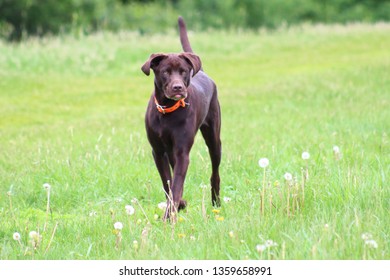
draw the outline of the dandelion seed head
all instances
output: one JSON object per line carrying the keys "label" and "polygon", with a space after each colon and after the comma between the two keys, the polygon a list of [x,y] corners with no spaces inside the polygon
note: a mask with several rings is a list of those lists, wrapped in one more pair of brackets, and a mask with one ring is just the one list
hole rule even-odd
{"label": "dandelion seed head", "polygon": [[165,202],[162,202],[158,203],[158,208],[162,210],[165,210],[167,207],[167,203]]}
{"label": "dandelion seed head", "polygon": [[371,239],[369,240],[365,240],[365,244],[367,247],[377,249],[378,247],[378,245],[376,241]]}
{"label": "dandelion seed head", "polygon": [[114,228],[119,231],[123,229],[123,224],[121,222],[117,222],[114,224]]}
{"label": "dandelion seed head", "polygon": [[307,152],[303,152],[302,155],[302,159],[304,160],[308,160],[310,158],[310,154]]}
{"label": "dandelion seed head", "polygon": [[30,231],[29,236],[31,239],[37,239],[38,237],[38,233],[35,231]]}
{"label": "dandelion seed head", "polygon": [[13,238],[15,241],[19,241],[21,237],[20,233],[16,232],[13,234]]}
{"label": "dandelion seed head", "polygon": [[229,203],[231,200],[231,198],[229,197],[224,197],[223,199],[225,203]]}
{"label": "dandelion seed head", "polygon": [[132,215],[136,212],[135,211],[134,207],[130,205],[126,205],[125,208],[127,215]]}
{"label": "dandelion seed head", "polygon": [[272,240],[266,240],[265,244],[264,244],[267,248],[270,247],[276,247],[279,245],[277,243]]}
{"label": "dandelion seed head", "polygon": [[131,203],[135,204],[139,202],[138,201],[137,198],[133,198],[131,201]]}
{"label": "dandelion seed head", "polygon": [[269,160],[266,158],[261,158],[258,163],[261,168],[266,168],[269,164]]}
{"label": "dandelion seed head", "polygon": [[367,240],[372,239],[372,235],[371,234],[366,232],[367,233],[363,233],[361,236],[361,237],[363,240]]}
{"label": "dandelion seed head", "polygon": [[327,224],[325,224],[324,227],[325,230],[328,230],[329,229],[329,225]]}
{"label": "dandelion seed head", "polygon": [[159,219],[159,215],[158,214],[154,214],[154,220],[158,220]]}
{"label": "dandelion seed head", "polygon": [[258,244],[256,247],[257,252],[261,253],[265,250],[266,250],[267,247],[263,244]]}
{"label": "dandelion seed head", "polygon": [[333,151],[335,154],[339,154],[340,152],[340,148],[337,146],[333,146]]}
{"label": "dandelion seed head", "polygon": [[48,191],[51,189],[51,185],[47,183],[45,183],[44,185],[43,183],[43,188]]}
{"label": "dandelion seed head", "polygon": [[89,216],[92,217],[97,216],[97,212],[93,211],[89,213]]}
{"label": "dandelion seed head", "polygon": [[208,185],[202,183],[200,186],[201,189],[207,189],[208,187]]}
{"label": "dandelion seed head", "polygon": [[191,235],[190,238],[191,241],[195,241],[196,240],[195,236]]}
{"label": "dandelion seed head", "polygon": [[232,238],[235,236],[234,232],[232,231],[229,232],[229,237]]}
{"label": "dandelion seed head", "polygon": [[291,181],[292,179],[293,178],[291,173],[286,172],[284,175],[285,180],[287,181]]}

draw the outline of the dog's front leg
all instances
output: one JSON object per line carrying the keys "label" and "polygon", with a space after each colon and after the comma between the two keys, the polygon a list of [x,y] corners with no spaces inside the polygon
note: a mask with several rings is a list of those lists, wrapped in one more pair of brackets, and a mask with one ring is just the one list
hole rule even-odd
{"label": "dog's front leg", "polygon": [[175,162],[173,173],[173,180],[171,186],[171,195],[165,215],[165,218],[169,218],[172,212],[177,212],[182,209],[184,209],[186,205],[186,201],[182,199],[185,177],[188,169],[189,161],[189,149],[174,149],[173,155]]}
{"label": "dog's front leg", "polygon": [[168,185],[172,182],[168,158],[167,154],[162,152],[158,153],[153,150],[153,157],[160,176],[163,186],[166,195],[169,195],[170,190],[170,186]]}

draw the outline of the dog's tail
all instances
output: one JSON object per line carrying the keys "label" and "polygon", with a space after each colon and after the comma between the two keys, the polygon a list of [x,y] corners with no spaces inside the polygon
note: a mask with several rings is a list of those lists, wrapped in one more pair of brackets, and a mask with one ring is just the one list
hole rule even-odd
{"label": "dog's tail", "polygon": [[193,53],[193,51],[192,49],[188,38],[186,26],[184,21],[182,17],[180,16],[179,15],[178,22],[180,35],[180,39],[183,50],[185,52]]}

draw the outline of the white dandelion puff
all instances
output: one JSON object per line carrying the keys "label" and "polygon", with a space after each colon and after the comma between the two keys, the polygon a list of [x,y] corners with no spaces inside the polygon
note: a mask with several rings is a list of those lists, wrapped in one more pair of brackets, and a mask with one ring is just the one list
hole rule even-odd
{"label": "white dandelion puff", "polygon": [[138,201],[137,198],[133,198],[131,201],[131,203],[135,204],[139,202]]}
{"label": "white dandelion puff", "polygon": [[266,158],[261,158],[258,163],[261,168],[266,168],[269,164],[269,160]]}
{"label": "white dandelion puff", "polygon": [[120,222],[116,222],[114,225],[114,227],[115,229],[120,231],[121,230],[123,229],[123,224]]}
{"label": "white dandelion puff", "polygon": [[38,233],[36,231],[32,231],[29,233],[29,237],[32,239],[37,239],[38,237]]}
{"label": "white dandelion puff", "polygon": [[13,238],[15,241],[19,241],[21,237],[20,233],[16,232],[13,234]]}
{"label": "white dandelion puff", "polygon": [[165,210],[167,207],[167,202],[161,202],[159,203],[158,204],[158,208],[162,210]]}
{"label": "white dandelion puff", "polygon": [[367,233],[363,233],[361,236],[362,239],[364,240],[368,240],[372,238],[372,235],[371,234],[366,232]]}
{"label": "white dandelion puff", "polygon": [[231,198],[229,197],[224,197],[223,199],[225,203],[229,203],[231,200]]}
{"label": "white dandelion puff", "polygon": [[329,225],[327,224],[325,224],[324,227],[325,230],[328,230],[329,229]]}
{"label": "white dandelion puff", "polygon": [[89,213],[90,218],[91,217],[93,217],[97,216],[97,212],[95,211],[93,211]]}
{"label": "white dandelion puff", "polygon": [[265,245],[267,248],[273,247],[277,247],[278,245],[277,243],[272,240],[266,240]]}
{"label": "white dandelion puff", "polygon": [[308,160],[310,158],[310,154],[307,152],[303,152],[302,155],[302,159],[304,160]]}
{"label": "white dandelion puff", "polygon": [[133,215],[135,212],[135,211],[134,207],[130,205],[126,205],[125,208],[127,214],[129,215]]}
{"label": "white dandelion puff", "polygon": [[336,160],[339,160],[340,158],[340,148],[337,146],[333,146],[333,153]]}
{"label": "white dandelion puff", "polygon": [[43,183],[43,188],[48,191],[51,189],[51,185],[47,183],[45,183],[44,185]]}
{"label": "white dandelion puff", "polygon": [[371,239],[370,240],[366,240],[365,243],[365,244],[367,247],[377,249],[378,247],[378,245],[376,241]]}
{"label": "white dandelion puff", "polygon": [[292,179],[293,178],[291,173],[286,172],[284,175],[285,180],[287,181],[291,181]]}
{"label": "white dandelion puff", "polygon": [[266,248],[266,245],[262,244],[258,244],[256,247],[257,252],[261,253],[266,250],[267,246]]}

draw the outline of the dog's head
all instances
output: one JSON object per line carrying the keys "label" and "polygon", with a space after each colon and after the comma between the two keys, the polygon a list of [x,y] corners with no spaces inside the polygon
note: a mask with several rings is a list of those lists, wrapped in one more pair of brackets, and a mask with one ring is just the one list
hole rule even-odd
{"label": "dog's head", "polygon": [[141,69],[146,75],[150,75],[150,69],[152,69],[155,75],[155,83],[157,88],[162,91],[167,98],[175,100],[183,99],[187,97],[187,89],[190,84],[190,80],[201,68],[201,62],[199,57],[192,53],[188,53],[175,54],[152,54],[148,60],[144,64]]}

